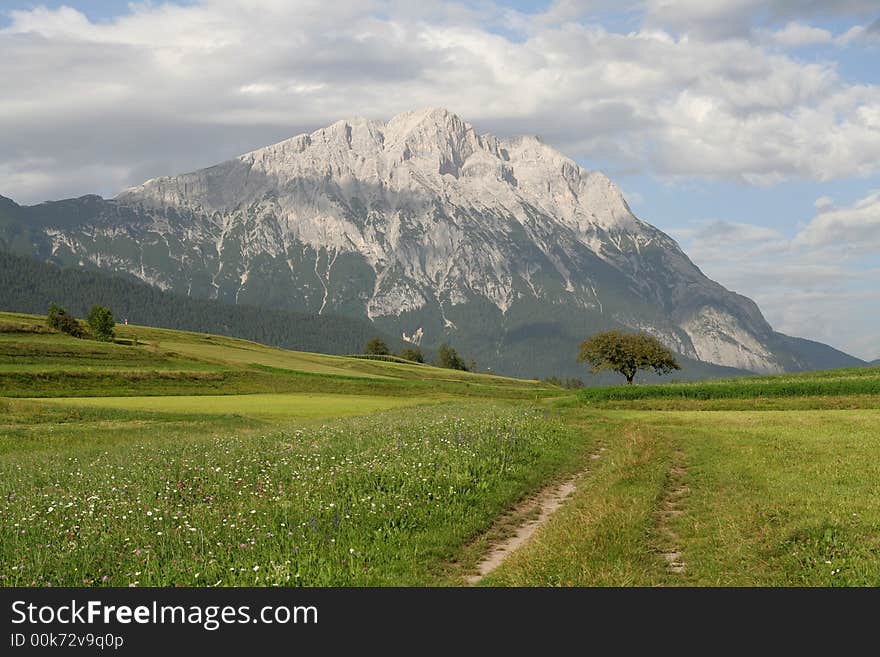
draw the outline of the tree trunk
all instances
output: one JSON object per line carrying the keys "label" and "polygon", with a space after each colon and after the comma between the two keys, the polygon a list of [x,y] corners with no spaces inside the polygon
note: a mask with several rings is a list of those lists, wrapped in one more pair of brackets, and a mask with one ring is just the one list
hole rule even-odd
{"label": "tree trunk", "polygon": [[632,385],[634,377],[634,375],[626,375],[627,385]]}

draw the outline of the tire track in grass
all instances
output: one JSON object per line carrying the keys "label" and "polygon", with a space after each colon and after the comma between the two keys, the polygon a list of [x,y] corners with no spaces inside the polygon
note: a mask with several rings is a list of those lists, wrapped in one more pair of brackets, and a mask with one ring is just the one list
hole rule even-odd
{"label": "tire track in grass", "polygon": [[[550,518],[576,490],[578,481],[590,472],[589,467],[560,483],[545,488],[518,504],[496,521],[489,533],[498,533],[500,528],[508,528],[513,524],[513,531],[502,540],[492,543],[476,567],[476,572],[467,576],[465,580],[468,585],[475,585],[484,577],[499,567],[506,557],[524,545],[538,529],[546,523]],[[590,462],[600,459],[606,448],[601,445],[598,450],[590,455]]]}
{"label": "tire track in grass", "polygon": [[672,573],[681,574],[685,573],[687,569],[687,564],[681,551],[681,543],[680,538],[673,526],[673,520],[683,513],[682,507],[690,489],[684,481],[687,471],[683,464],[686,455],[681,451],[676,451],[673,456],[673,461],[668,473],[663,495],[658,506],[656,526],[658,552],[665,561],[667,569]]}

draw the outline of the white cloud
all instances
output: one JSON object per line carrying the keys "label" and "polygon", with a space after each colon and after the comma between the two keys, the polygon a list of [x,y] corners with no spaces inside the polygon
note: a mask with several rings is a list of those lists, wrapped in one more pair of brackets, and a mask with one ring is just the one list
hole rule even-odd
{"label": "white cloud", "polygon": [[796,237],[794,241],[795,245],[816,246],[838,246],[852,252],[868,252],[880,254],[880,190],[875,190],[849,207],[838,207],[825,203],[816,206],[819,212]]}
{"label": "white cloud", "polygon": [[[574,157],[606,161],[613,170],[646,172],[673,179],[724,178],[765,186],[797,176],[822,180],[872,173],[880,168],[880,86],[842,81],[832,62],[803,62],[743,39],[714,41],[677,37],[662,27],[645,27],[623,35],[590,23],[525,21],[517,38],[493,32],[483,23],[503,13],[446,4],[357,3],[207,0],[188,6],[133,4],[128,15],[95,24],[74,9],[16,11],[0,34],[0,68],[7,90],[0,100],[0,159],[8,170],[19,171],[19,162],[50,157],[58,162],[58,189],[68,189],[64,171],[86,161],[95,169],[130,169],[125,184],[138,184],[137,174],[157,175],[210,164],[248,149],[355,114],[384,119],[413,107],[443,104],[484,130],[538,134]],[[662,10],[683,16],[703,12],[707,20],[746,11],[752,0],[722,3],[648,3],[648,20]],[[562,18],[609,7],[604,2],[555,4]],[[0,179],[0,192],[31,201],[5,176]],[[81,190],[110,192],[118,176]]]}
{"label": "white cloud", "polygon": [[738,243],[773,242],[784,240],[784,236],[778,231],[771,228],[745,223],[731,222],[719,220],[710,220],[702,225],[693,234],[693,238],[710,243],[718,243],[718,240],[723,240],[723,247],[732,242]]}
{"label": "white cloud", "polygon": [[870,25],[857,25],[852,27],[841,35],[835,40],[838,45],[842,46],[859,45],[880,45],[880,18]]}
{"label": "white cloud", "polygon": [[545,11],[533,18],[544,24],[555,24],[572,21],[580,21],[606,10],[629,12],[641,8],[638,0],[554,0]]}
{"label": "white cloud", "polygon": [[782,29],[775,32],[771,35],[774,42],[784,47],[796,48],[811,45],[832,43],[834,37],[830,31],[793,21],[789,23]]}
{"label": "white cloud", "polygon": [[645,201],[644,195],[635,189],[624,189],[619,186],[620,191],[627,203],[631,208],[642,205]]}
{"label": "white cloud", "polygon": [[724,38],[746,34],[750,28],[755,10],[761,3],[756,0],[717,0],[710,2],[702,0],[646,0],[646,11],[649,24],[654,24],[682,32],[688,32],[711,38]]}
{"label": "white cloud", "polygon": [[720,39],[725,38],[742,38],[748,36],[757,25],[775,24],[795,18],[818,16],[869,16],[877,12],[876,0],[776,0],[645,0],[646,19],[649,23],[673,30],[677,33],[687,33],[702,38]]}
{"label": "white cloud", "polygon": [[820,196],[814,203],[814,207],[820,212],[828,209],[833,207],[834,202],[832,197],[828,196]]}

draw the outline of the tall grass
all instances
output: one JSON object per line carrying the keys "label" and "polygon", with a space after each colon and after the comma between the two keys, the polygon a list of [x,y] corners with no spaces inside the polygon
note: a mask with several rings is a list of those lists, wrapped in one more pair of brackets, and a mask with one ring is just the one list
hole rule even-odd
{"label": "tall grass", "polygon": [[825,373],[812,377],[766,377],[754,380],[748,377],[731,380],[683,384],[616,386],[585,388],[578,392],[579,399],[585,402],[654,399],[694,399],[699,400],[823,396],[868,395],[880,395],[880,368],[866,368],[856,376],[849,375],[833,377]]}

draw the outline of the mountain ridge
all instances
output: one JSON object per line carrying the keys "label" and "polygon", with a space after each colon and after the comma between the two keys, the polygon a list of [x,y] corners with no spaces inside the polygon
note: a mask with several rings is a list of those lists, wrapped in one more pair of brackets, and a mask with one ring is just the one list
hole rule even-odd
{"label": "mountain ridge", "polygon": [[53,205],[41,210],[51,218],[30,223],[32,234],[17,241],[31,243],[30,252],[66,264],[87,265],[128,272],[163,289],[233,302],[367,318],[387,333],[410,335],[420,330],[429,345],[449,340],[466,348],[477,360],[513,374],[541,372],[530,365],[545,366],[553,375],[573,371],[566,363],[578,341],[594,330],[619,327],[650,332],[685,357],[761,373],[811,369],[815,359],[849,365],[863,362],[836,351],[822,351],[773,331],[754,302],[705,277],[670,236],[634,216],[619,190],[603,173],[586,170],[534,137],[501,138],[476,132],[470,124],[440,107],[401,114],[386,122],[353,118],[249,152],[215,166],[185,174],[151,179],[103,203],[84,196],[65,213]]}

